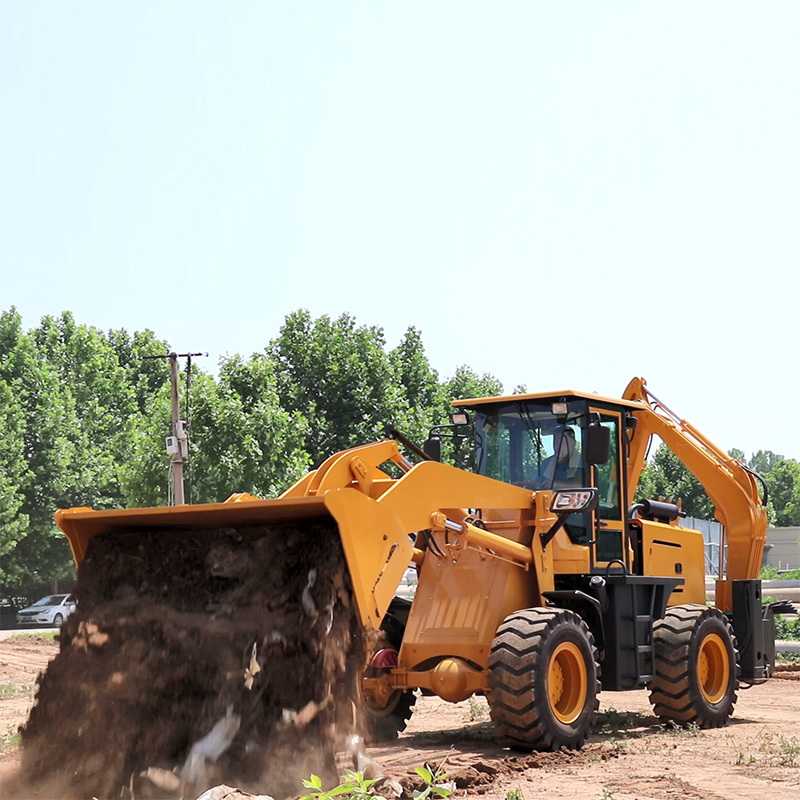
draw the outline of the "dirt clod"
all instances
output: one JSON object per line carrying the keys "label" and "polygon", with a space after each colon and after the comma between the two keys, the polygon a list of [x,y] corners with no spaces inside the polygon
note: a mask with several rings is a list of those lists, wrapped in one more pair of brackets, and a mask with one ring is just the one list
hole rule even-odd
{"label": "dirt clod", "polygon": [[334,766],[333,751],[352,726],[357,680],[363,666],[361,637],[338,533],[332,526],[317,524],[303,530],[287,526],[241,528],[231,537],[230,530],[154,531],[94,538],[79,572],[76,590],[79,610],[66,621],[61,634],[59,652],[39,681],[36,703],[22,732],[22,777],[26,790],[42,797],[81,798],[147,796],[147,777],[160,776],[163,796],[166,773],[181,776],[184,797],[223,783],[279,797],[294,793],[311,771],[323,774]]}

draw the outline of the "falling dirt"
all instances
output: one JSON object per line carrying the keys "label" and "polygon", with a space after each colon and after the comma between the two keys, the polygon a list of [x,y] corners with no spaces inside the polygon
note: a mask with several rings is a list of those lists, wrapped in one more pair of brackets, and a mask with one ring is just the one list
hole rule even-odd
{"label": "falling dirt", "polygon": [[319,524],[301,531],[288,527],[184,531],[169,536],[160,531],[95,538],[79,571],[76,593],[79,609],[62,627],[59,652],[39,681],[35,705],[22,732],[22,776],[8,787],[10,795],[65,798],[193,796],[221,782],[282,796],[295,792],[301,777],[322,768],[334,775],[334,749],[353,726],[357,679],[363,668],[362,645],[340,541],[335,529]]}

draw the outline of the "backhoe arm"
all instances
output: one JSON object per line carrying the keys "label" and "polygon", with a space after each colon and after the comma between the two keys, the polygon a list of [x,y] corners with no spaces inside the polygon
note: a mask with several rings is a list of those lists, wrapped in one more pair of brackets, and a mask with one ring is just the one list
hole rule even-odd
{"label": "backhoe arm", "polygon": [[761,567],[767,524],[767,517],[755,475],[739,461],[718,448],[687,421],[681,419],[649,391],[643,378],[633,378],[624,392],[624,399],[642,403],[642,410],[633,412],[638,421],[630,443],[630,455],[628,463],[628,506],[632,503],[644,463],[651,435],[658,435],[698,480],[715,506],[715,516],[723,526],[728,545],[726,574],[717,582],[716,605],[723,610],[731,610],[731,580],[757,579]]}

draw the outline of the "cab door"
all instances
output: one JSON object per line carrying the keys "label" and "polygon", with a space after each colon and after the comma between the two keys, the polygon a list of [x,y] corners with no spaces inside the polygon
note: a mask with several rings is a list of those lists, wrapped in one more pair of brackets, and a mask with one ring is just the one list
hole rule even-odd
{"label": "cab door", "polygon": [[592,538],[592,563],[593,571],[603,571],[612,562],[622,562],[629,571],[631,566],[629,549],[627,545],[625,535],[621,460],[620,456],[622,443],[621,439],[622,427],[621,413],[598,409],[590,409],[591,412],[599,415],[601,425],[610,430],[610,449],[608,463],[592,466],[593,482],[599,492],[598,506],[593,514],[594,534]]}

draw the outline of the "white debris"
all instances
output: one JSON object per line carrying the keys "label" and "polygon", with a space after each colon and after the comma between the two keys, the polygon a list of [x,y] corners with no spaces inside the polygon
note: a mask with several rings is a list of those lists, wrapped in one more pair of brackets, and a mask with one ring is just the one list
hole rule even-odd
{"label": "white debris", "polygon": [[196,800],[274,800],[271,796],[262,794],[254,795],[224,784],[211,788],[202,793]]}
{"label": "white debris", "polygon": [[146,779],[163,791],[174,793],[181,789],[182,784],[180,778],[172,772],[165,769],[151,767],[140,773],[140,776]]}
{"label": "white debris", "polygon": [[313,599],[309,590],[314,586],[317,575],[317,568],[313,568],[309,570],[307,584],[302,594],[301,600],[303,608],[310,617],[316,618],[318,613]]}
{"label": "white debris", "polygon": [[325,635],[327,636],[330,632],[332,628],[333,624],[334,614],[333,610],[334,608],[334,603],[333,599],[326,608],[326,612],[328,616],[328,619],[326,623],[326,628]]}
{"label": "white debris", "polygon": [[181,776],[184,781],[195,782],[201,779],[205,772],[206,761],[216,762],[221,755],[229,748],[240,726],[241,719],[239,715],[233,713],[233,706],[229,705],[225,716],[219,720],[208,734],[193,745],[181,772]]}
{"label": "white debris", "polygon": [[327,707],[332,698],[330,694],[325,700],[320,703],[313,701],[309,701],[303,708],[298,711],[290,709],[283,709],[282,714],[282,723],[286,726],[305,727],[323,710]]}
{"label": "white debris", "polygon": [[255,676],[262,670],[257,660],[257,643],[254,642],[252,649],[249,666],[245,669],[244,676],[245,681],[244,684],[246,689],[251,690],[253,685]]}
{"label": "white debris", "polygon": [[348,747],[353,756],[354,770],[363,774],[364,778],[373,780],[377,780],[383,777],[383,773],[379,764],[366,753],[366,749],[363,738],[359,734],[354,734],[348,737]]}

